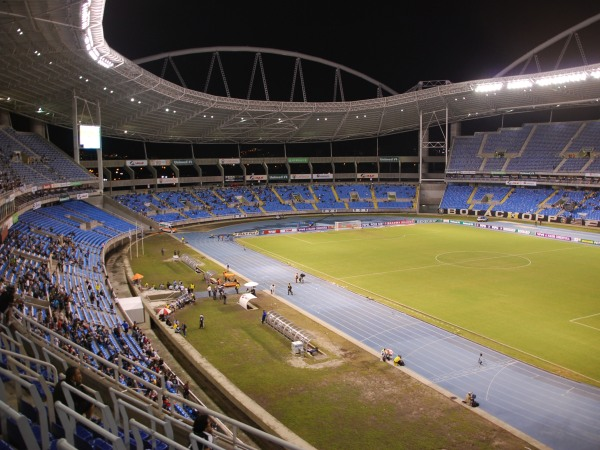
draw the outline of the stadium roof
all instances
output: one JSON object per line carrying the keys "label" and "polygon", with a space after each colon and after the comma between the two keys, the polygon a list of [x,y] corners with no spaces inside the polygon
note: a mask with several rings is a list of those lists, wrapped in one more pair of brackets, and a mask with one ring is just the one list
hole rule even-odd
{"label": "stadium roof", "polygon": [[[38,0],[34,2],[4,2],[0,8],[0,56],[4,64],[0,74],[0,108],[56,125],[72,128],[76,120],[89,124],[101,124],[103,136],[123,137],[154,142],[237,143],[245,144],[330,142],[378,137],[412,131],[438,123],[449,123],[518,112],[598,105],[600,97],[600,63],[549,72],[456,83],[440,83],[402,94],[357,101],[315,102],[264,101],[217,96],[185,88],[154,75],[110,48],[104,39],[102,24],[104,0],[65,1],[61,0]],[[508,88],[509,84],[518,84],[518,88]]]}

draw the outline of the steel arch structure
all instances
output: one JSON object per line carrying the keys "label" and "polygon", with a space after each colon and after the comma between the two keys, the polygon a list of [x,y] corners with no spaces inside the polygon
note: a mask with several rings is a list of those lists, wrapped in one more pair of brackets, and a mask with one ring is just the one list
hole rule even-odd
{"label": "steel arch structure", "polygon": [[40,0],[35,2],[6,2],[0,8],[0,55],[5,66],[0,73],[0,108],[55,125],[72,128],[81,120],[100,121],[99,117],[75,115],[77,101],[90,102],[98,106],[104,136],[158,142],[261,144],[333,142],[382,137],[417,130],[441,117],[450,124],[467,120],[527,111],[597,105],[600,98],[600,79],[588,75],[600,71],[600,63],[589,64],[574,68],[545,72],[539,75],[558,78],[576,70],[587,75],[584,81],[562,85],[535,85],[527,89],[506,89],[496,92],[479,92],[477,86],[501,82],[505,84],[522,81],[523,75],[434,85],[400,94],[357,101],[315,102],[260,101],[216,96],[183,87],[154,75],[109,47],[104,38],[102,23],[105,0],[82,0],[66,3],[62,0]]}

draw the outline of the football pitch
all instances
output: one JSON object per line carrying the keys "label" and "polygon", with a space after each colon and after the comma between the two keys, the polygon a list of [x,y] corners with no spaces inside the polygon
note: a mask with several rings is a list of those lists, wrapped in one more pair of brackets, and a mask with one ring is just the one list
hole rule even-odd
{"label": "football pitch", "polygon": [[600,386],[600,248],[594,246],[438,223],[409,226],[316,233],[284,234],[238,239],[243,245],[304,270],[308,276],[316,276],[488,346],[521,360],[573,379]]}

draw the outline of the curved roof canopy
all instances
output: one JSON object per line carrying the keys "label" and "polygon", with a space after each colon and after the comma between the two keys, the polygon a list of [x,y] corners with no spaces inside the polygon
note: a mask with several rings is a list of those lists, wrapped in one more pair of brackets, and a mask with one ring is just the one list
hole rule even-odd
{"label": "curved roof canopy", "polygon": [[331,142],[384,136],[416,130],[440,119],[450,123],[514,112],[597,104],[600,97],[600,64],[592,64],[566,70],[439,85],[402,94],[357,101],[321,102],[298,102],[264,101],[220,97],[188,89],[154,75],[110,48],[105,42],[102,27],[104,0],[86,0],[66,2],[62,0],[38,0],[34,2],[4,2],[0,8],[0,56],[4,64],[0,74],[0,108],[56,125],[70,127],[78,120],[87,124],[101,124],[103,136],[124,137],[157,142],[230,143],[286,143]]}

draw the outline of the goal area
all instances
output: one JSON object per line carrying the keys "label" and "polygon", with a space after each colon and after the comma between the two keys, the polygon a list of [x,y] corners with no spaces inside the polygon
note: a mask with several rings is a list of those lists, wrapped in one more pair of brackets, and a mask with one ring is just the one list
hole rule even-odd
{"label": "goal area", "polygon": [[336,231],[354,229],[361,229],[362,227],[361,220],[352,220],[350,221],[336,221],[334,224],[334,230]]}

